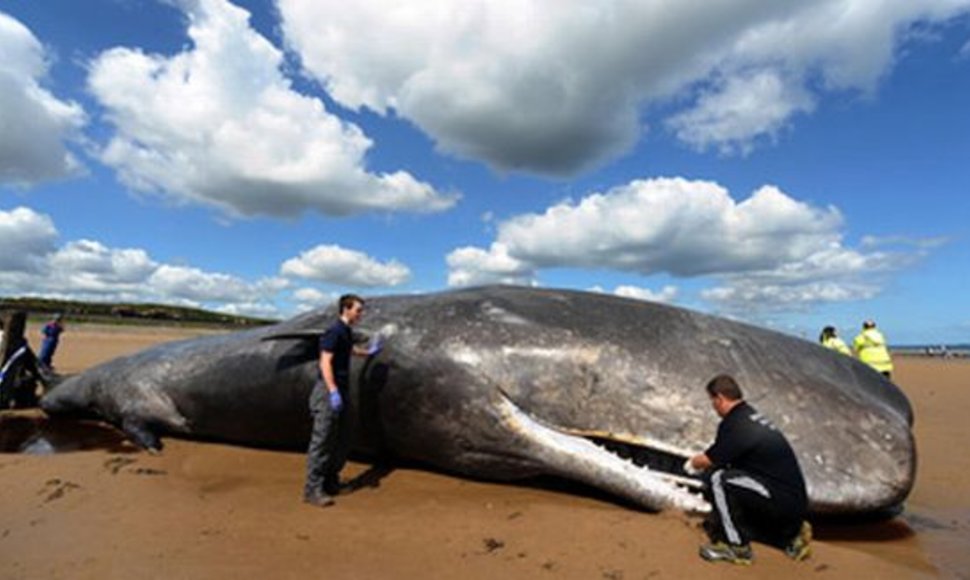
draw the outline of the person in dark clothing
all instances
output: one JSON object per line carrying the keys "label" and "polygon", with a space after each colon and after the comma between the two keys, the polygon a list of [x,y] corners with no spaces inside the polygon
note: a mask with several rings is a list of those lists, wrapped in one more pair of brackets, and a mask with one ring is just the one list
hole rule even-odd
{"label": "person in dark clothing", "polygon": [[351,327],[359,322],[364,313],[364,301],[358,296],[349,293],[338,300],[339,317],[322,335],[319,342],[319,375],[311,393],[309,404],[313,420],[312,434],[308,448],[307,474],[304,492],[304,502],[321,507],[332,506],[340,488],[339,474],[346,461],[349,450],[350,436],[350,411],[349,407],[350,365],[350,355],[364,356],[375,355],[380,349],[380,339],[375,339],[368,348],[355,345]]}
{"label": "person in dark clothing", "polygon": [[41,347],[39,356],[39,360],[46,368],[51,369],[53,368],[52,360],[59,343],[59,338],[64,329],[62,321],[63,317],[58,313],[43,327],[42,332],[44,336]]}
{"label": "person in dark clothing", "polygon": [[0,410],[12,407],[21,408],[35,407],[38,402],[38,383],[45,389],[49,387],[48,380],[40,370],[37,360],[27,341],[25,334],[26,322],[26,313],[22,311],[11,311],[2,313],[2,323],[3,333],[0,333]]}
{"label": "person in dark clothing", "polygon": [[810,556],[811,526],[804,519],[807,512],[807,496],[804,478],[796,457],[784,435],[764,416],[744,400],[740,388],[734,379],[727,375],[718,375],[705,386],[713,407],[722,419],[714,442],[707,450],[688,459],[684,466],[685,471],[693,475],[704,473],[705,495],[713,508],[705,527],[711,542],[700,547],[700,556],[709,561],[725,561],[737,564],[750,564],[752,559],[751,539],[784,549],[791,559],[802,560]]}

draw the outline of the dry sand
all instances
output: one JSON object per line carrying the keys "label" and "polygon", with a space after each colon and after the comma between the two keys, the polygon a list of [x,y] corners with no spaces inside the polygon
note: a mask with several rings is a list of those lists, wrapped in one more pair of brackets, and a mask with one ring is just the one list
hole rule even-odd
{"label": "dry sand", "polygon": [[[92,449],[48,455],[0,454],[0,578],[417,578],[544,578],[623,579],[712,577],[803,578],[970,578],[970,419],[970,361],[899,358],[896,378],[915,406],[920,462],[916,487],[901,516],[887,522],[849,524],[817,523],[814,557],[803,563],[789,562],[780,552],[756,544],[756,563],[749,569],[703,562],[695,554],[703,535],[696,521],[675,513],[647,514],[577,490],[485,483],[412,468],[381,471],[352,462],[345,473],[364,485],[338,499],[338,505],[321,511],[300,502],[304,455],[168,439],[164,454],[154,456],[135,450],[111,433],[89,428],[85,437]],[[93,364],[158,342],[200,333],[175,329],[120,329],[69,326],[56,360],[62,372],[76,372]],[[0,436],[14,437],[18,428],[38,417],[6,412],[0,419]],[[32,344],[40,344],[36,328],[31,328]]]}

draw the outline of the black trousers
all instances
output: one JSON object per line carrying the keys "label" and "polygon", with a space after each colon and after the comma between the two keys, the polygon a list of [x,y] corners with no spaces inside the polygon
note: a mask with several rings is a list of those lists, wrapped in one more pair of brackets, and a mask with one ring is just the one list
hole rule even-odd
{"label": "black trousers", "polygon": [[753,540],[781,548],[787,546],[798,534],[806,514],[804,503],[788,493],[773,490],[757,477],[738,469],[718,469],[709,474],[705,488],[705,495],[712,507],[712,512],[704,526],[713,542],[725,542],[732,545],[744,545]]}

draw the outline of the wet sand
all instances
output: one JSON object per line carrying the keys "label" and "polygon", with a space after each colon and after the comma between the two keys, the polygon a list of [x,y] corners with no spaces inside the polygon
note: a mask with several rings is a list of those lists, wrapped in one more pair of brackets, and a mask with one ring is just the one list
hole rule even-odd
{"label": "wet sand", "polygon": [[[876,523],[817,523],[813,558],[801,563],[790,562],[778,551],[755,544],[756,560],[750,569],[703,562],[695,554],[703,535],[695,520],[676,513],[648,514],[569,486],[522,486],[473,481],[410,467],[382,470],[351,462],[345,475],[357,479],[358,488],[339,497],[337,506],[321,510],[300,502],[304,455],[168,439],[164,453],[154,456],[135,450],[114,433],[92,424],[70,435],[90,448],[49,455],[0,454],[0,578],[221,578],[257,575],[279,578],[601,578],[612,579],[740,577],[749,578],[970,578],[970,454],[964,450],[970,435],[970,361],[898,357],[896,379],[914,403],[920,464],[916,486],[901,517]],[[200,334],[194,330],[70,326],[55,360],[61,372],[69,373],[158,342]],[[0,419],[0,439],[14,439],[26,423],[41,421],[36,414],[5,412]],[[31,343],[40,344],[37,329],[31,327]]]}

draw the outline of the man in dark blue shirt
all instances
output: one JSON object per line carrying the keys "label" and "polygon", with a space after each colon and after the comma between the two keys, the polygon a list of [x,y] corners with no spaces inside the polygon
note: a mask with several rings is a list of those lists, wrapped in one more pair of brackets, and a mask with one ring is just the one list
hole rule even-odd
{"label": "man in dark blue shirt", "polygon": [[366,356],[376,354],[380,347],[376,340],[369,349],[355,346],[351,327],[359,322],[364,313],[364,301],[358,296],[349,293],[338,300],[339,317],[322,335],[319,342],[319,375],[310,396],[310,410],[313,417],[313,425],[307,460],[307,475],[304,492],[304,500],[309,504],[322,507],[333,505],[333,498],[339,491],[339,473],[345,464],[349,450],[350,438],[350,411],[349,407],[350,365],[350,355]]}
{"label": "man in dark blue shirt", "polygon": [[784,549],[788,557],[801,561],[810,555],[811,526],[804,520],[807,510],[807,496],[804,478],[796,457],[784,435],[765,417],[744,401],[740,388],[734,379],[727,375],[718,375],[706,385],[713,408],[722,419],[714,442],[705,452],[688,459],[683,469],[693,475],[709,469],[705,478],[707,498],[712,506],[712,514],[705,526],[712,542],[699,548],[701,557],[710,561],[726,561],[738,564],[750,564],[752,556],[749,540],[755,539]]}

